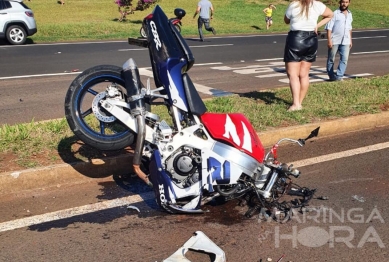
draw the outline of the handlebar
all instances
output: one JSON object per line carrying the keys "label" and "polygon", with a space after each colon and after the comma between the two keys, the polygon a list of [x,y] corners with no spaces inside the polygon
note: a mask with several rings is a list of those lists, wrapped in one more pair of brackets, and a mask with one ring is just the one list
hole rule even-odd
{"label": "handlebar", "polygon": [[296,143],[301,146],[304,146],[306,141],[306,140],[310,139],[314,137],[317,137],[319,132],[320,126],[318,127],[312,131],[308,137],[304,139],[299,139],[297,140],[289,138],[283,138],[278,141],[271,149],[266,155],[264,159],[266,162],[269,158],[270,154],[272,154],[273,155],[275,160],[277,159],[277,149],[279,145],[280,144],[284,141],[288,141],[291,142]]}

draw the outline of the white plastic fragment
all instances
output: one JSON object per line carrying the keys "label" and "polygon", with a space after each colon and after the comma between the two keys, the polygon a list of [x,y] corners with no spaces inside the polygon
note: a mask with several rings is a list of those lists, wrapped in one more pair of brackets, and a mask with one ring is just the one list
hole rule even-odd
{"label": "white plastic fragment", "polygon": [[221,249],[202,232],[197,230],[192,237],[181,247],[172,255],[168,258],[162,261],[165,262],[191,262],[184,256],[189,249],[193,250],[202,251],[207,253],[211,253],[215,255],[215,260],[212,262],[226,262],[225,252]]}
{"label": "white plastic fragment", "polygon": [[13,178],[18,178],[20,174],[20,172],[14,172],[10,174]]}
{"label": "white plastic fragment", "polygon": [[127,205],[127,209],[133,209],[140,213],[139,207],[138,209],[136,206],[129,205],[128,207]]}
{"label": "white plastic fragment", "polygon": [[352,198],[360,202],[365,202],[365,201],[364,197],[356,195],[353,195]]}

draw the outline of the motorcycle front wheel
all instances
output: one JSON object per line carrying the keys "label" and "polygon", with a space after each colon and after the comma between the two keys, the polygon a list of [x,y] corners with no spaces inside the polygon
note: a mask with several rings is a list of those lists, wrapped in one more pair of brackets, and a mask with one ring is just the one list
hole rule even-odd
{"label": "motorcycle front wheel", "polygon": [[121,76],[121,67],[110,65],[100,65],[88,69],[76,77],[71,84],[67,92],[65,100],[65,115],[70,128],[77,137],[86,144],[91,146],[100,150],[119,150],[133,144],[136,134],[128,128],[103,108],[100,106],[100,101],[105,99],[108,90],[117,93],[117,99],[127,100],[126,94],[124,80]]}

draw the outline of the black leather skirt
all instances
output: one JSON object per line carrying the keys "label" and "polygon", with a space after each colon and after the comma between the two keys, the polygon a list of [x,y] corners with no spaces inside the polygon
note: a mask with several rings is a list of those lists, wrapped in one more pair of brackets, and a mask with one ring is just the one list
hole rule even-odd
{"label": "black leather skirt", "polygon": [[313,31],[289,31],[286,41],[284,53],[284,62],[298,62],[303,61],[312,62],[316,61],[316,57],[318,46],[318,39],[317,34]]}

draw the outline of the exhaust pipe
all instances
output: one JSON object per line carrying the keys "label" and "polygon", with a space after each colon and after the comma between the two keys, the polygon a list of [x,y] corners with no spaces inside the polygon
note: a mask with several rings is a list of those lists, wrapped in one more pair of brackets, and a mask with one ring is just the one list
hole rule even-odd
{"label": "exhaust pipe", "polygon": [[148,177],[140,168],[141,160],[145,139],[146,134],[145,113],[146,113],[145,102],[141,91],[142,87],[140,79],[139,71],[135,62],[132,57],[123,64],[123,69],[121,73],[122,77],[125,82],[125,87],[127,92],[128,100],[130,106],[131,114],[136,119],[137,123],[137,134],[136,145],[133,160],[133,167],[136,174],[148,185],[152,187],[152,183],[150,181]]}

